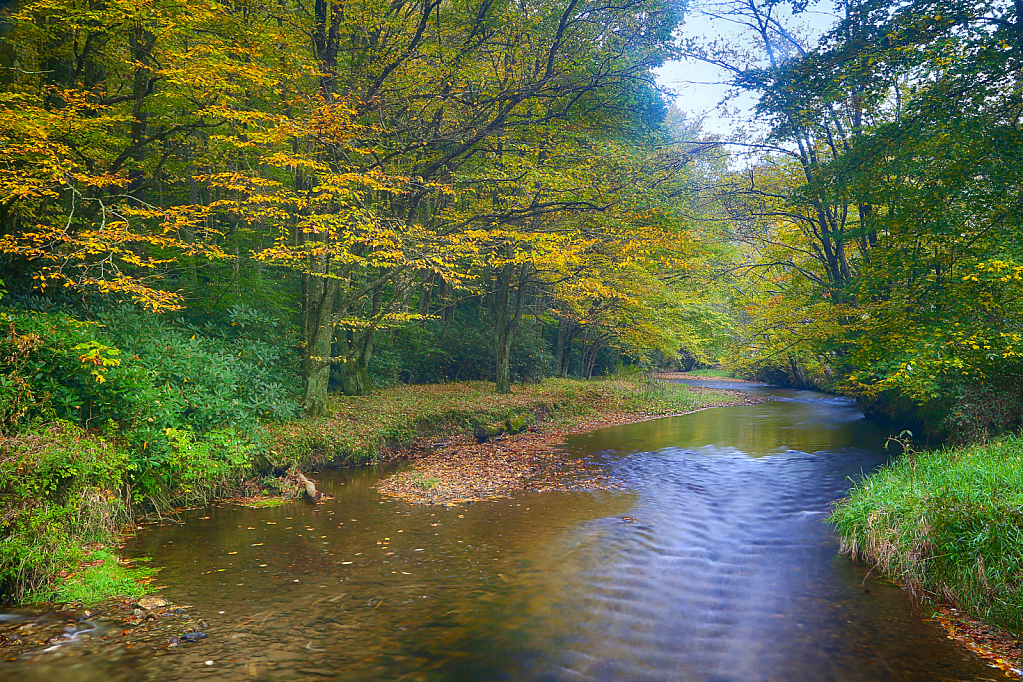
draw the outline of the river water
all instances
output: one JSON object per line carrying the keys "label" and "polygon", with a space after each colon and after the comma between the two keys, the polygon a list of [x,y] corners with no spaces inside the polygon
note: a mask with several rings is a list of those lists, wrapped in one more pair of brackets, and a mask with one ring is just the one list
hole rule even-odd
{"label": "river water", "polygon": [[838,540],[825,521],[831,503],[845,494],[852,479],[884,463],[883,436],[847,399],[749,385],[741,387],[775,397],[761,405],[723,408],[573,436],[566,448],[576,458],[591,456],[622,483],[613,491],[538,493],[450,508],[411,505],[382,499],[373,488],[384,469],[342,470],[321,474],[321,487],[337,498],[324,504],[295,503],[267,510],[215,505],[139,531],[127,554],[153,557],[164,596],[206,620],[208,638],[192,645],[122,647],[96,643],[62,645],[54,651],[0,664],[0,680],[99,682],[156,680],[535,681],[755,681],[1004,680],[1003,675],[951,641],[902,591],[873,577],[861,588],[866,570],[837,555]]}

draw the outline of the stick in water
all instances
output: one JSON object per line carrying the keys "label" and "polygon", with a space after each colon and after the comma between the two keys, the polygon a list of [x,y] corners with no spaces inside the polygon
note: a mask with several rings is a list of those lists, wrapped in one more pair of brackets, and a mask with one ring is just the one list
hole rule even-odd
{"label": "stick in water", "polygon": [[307,477],[301,472],[297,470],[296,476],[305,487],[306,494],[311,498],[318,501],[322,498],[323,493],[317,490],[314,482]]}

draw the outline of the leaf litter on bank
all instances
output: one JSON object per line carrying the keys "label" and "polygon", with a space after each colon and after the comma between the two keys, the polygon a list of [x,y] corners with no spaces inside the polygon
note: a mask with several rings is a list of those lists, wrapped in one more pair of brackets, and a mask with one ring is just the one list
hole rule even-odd
{"label": "leaf litter on bank", "polygon": [[935,608],[934,619],[943,626],[949,638],[963,645],[981,657],[988,661],[990,665],[1023,680],[1023,644],[1018,637],[1005,630],[971,617],[954,608],[938,604]]}
{"label": "leaf litter on bank", "polygon": [[[569,426],[558,427],[550,423],[542,424],[538,430],[492,440],[481,444],[468,435],[454,436],[438,443],[436,438],[418,440],[409,447],[395,453],[393,457],[411,459],[411,466],[381,481],[376,487],[383,495],[416,504],[454,504],[506,497],[518,491],[545,492],[559,490],[604,490],[618,488],[619,482],[604,472],[589,458],[577,459],[557,447],[563,444],[566,435],[611,426],[691,413],[697,410],[674,414],[659,414],[602,410],[597,408],[597,417]],[[766,398],[727,391],[697,389],[698,393],[716,396],[716,401],[702,408],[760,403]]]}

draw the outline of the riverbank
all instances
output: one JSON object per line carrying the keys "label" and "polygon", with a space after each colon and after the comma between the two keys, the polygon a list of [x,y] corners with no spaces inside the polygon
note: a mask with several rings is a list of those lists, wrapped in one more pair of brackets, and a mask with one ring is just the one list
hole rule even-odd
{"label": "riverbank", "polygon": [[673,381],[682,380],[692,380],[715,381],[733,383],[756,383],[749,380],[724,375],[724,373],[719,371],[712,373],[705,371],[695,370],[691,372],[658,372],[653,374],[653,377],[659,380]]}
{"label": "riverbank", "polygon": [[632,382],[617,380],[588,385],[583,403],[588,411],[563,415],[539,413],[531,431],[478,443],[470,434],[462,433],[439,443],[432,439],[421,439],[399,454],[412,461],[410,467],[380,482],[378,490],[385,495],[411,503],[454,504],[508,496],[517,491],[544,491],[574,489],[603,489],[614,487],[617,483],[584,461],[565,458],[559,447],[567,435],[610,426],[690,413],[706,408],[760,403],[764,398],[736,392],[669,384],[641,386]]}
{"label": "riverbank", "polygon": [[[421,439],[465,439],[474,426],[519,417],[544,427],[543,433],[553,438],[556,431],[618,418],[638,419],[680,413],[720,404],[738,404],[746,398],[737,394],[664,384],[638,375],[591,381],[550,379],[538,384],[516,385],[511,395],[496,395],[490,382],[470,382],[392,387],[364,396],[331,398],[328,418],[267,423],[240,446],[241,434],[225,441],[196,442],[178,434],[166,469],[159,474],[167,492],[161,497],[141,497],[131,484],[139,455],[126,444],[62,421],[45,423],[0,440],[0,516],[0,584],[4,604],[50,601],[92,603],[117,595],[139,598],[154,575],[150,569],[122,565],[116,553],[123,532],[133,533],[138,515],[242,495],[266,499],[297,492],[284,473],[295,468],[310,471],[328,467],[353,466],[413,453]],[[504,475],[492,470],[494,480]]]}
{"label": "riverbank", "polygon": [[[979,629],[968,619],[975,618],[1017,635],[1023,631],[1023,436],[1007,436],[988,444],[920,452],[910,451],[888,466],[858,483],[847,499],[838,504],[831,519],[842,537],[842,551],[856,560],[869,562],[883,575],[905,585],[912,592],[949,606],[944,621],[957,637]],[[1009,647],[1002,647],[997,655],[1022,668]],[[1004,634],[986,639],[1011,642],[1011,635]],[[973,638],[983,648],[985,638]]]}

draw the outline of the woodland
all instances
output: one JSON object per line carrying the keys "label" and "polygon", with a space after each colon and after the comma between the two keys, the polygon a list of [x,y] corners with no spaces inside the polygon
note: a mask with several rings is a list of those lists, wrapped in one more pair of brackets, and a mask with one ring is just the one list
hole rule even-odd
{"label": "woodland", "polygon": [[[0,14],[0,355],[0,422],[5,505],[2,571],[10,584],[58,507],[10,501],[91,493],[145,508],[169,503],[229,470],[262,460],[273,424],[331,417],[331,395],[359,396],[394,385],[486,379],[499,395],[549,376],[589,378],[621,369],[724,367],[737,376],[854,396],[870,416],[896,419],[934,438],[968,443],[1017,427],[1023,417],[1023,228],[1023,135],[1023,3],[980,0],[859,0],[837,4],[832,28],[810,40],[799,26],[806,3],[736,0],[701,6],[730,36],[690,35],[682,0],[351,0],[195,0],[23,0]],[[653,70],[680,58],[701,60],[724,69],[734,92],[754,95],[757,125],[726,139],[705,133],[658,84]]]}

